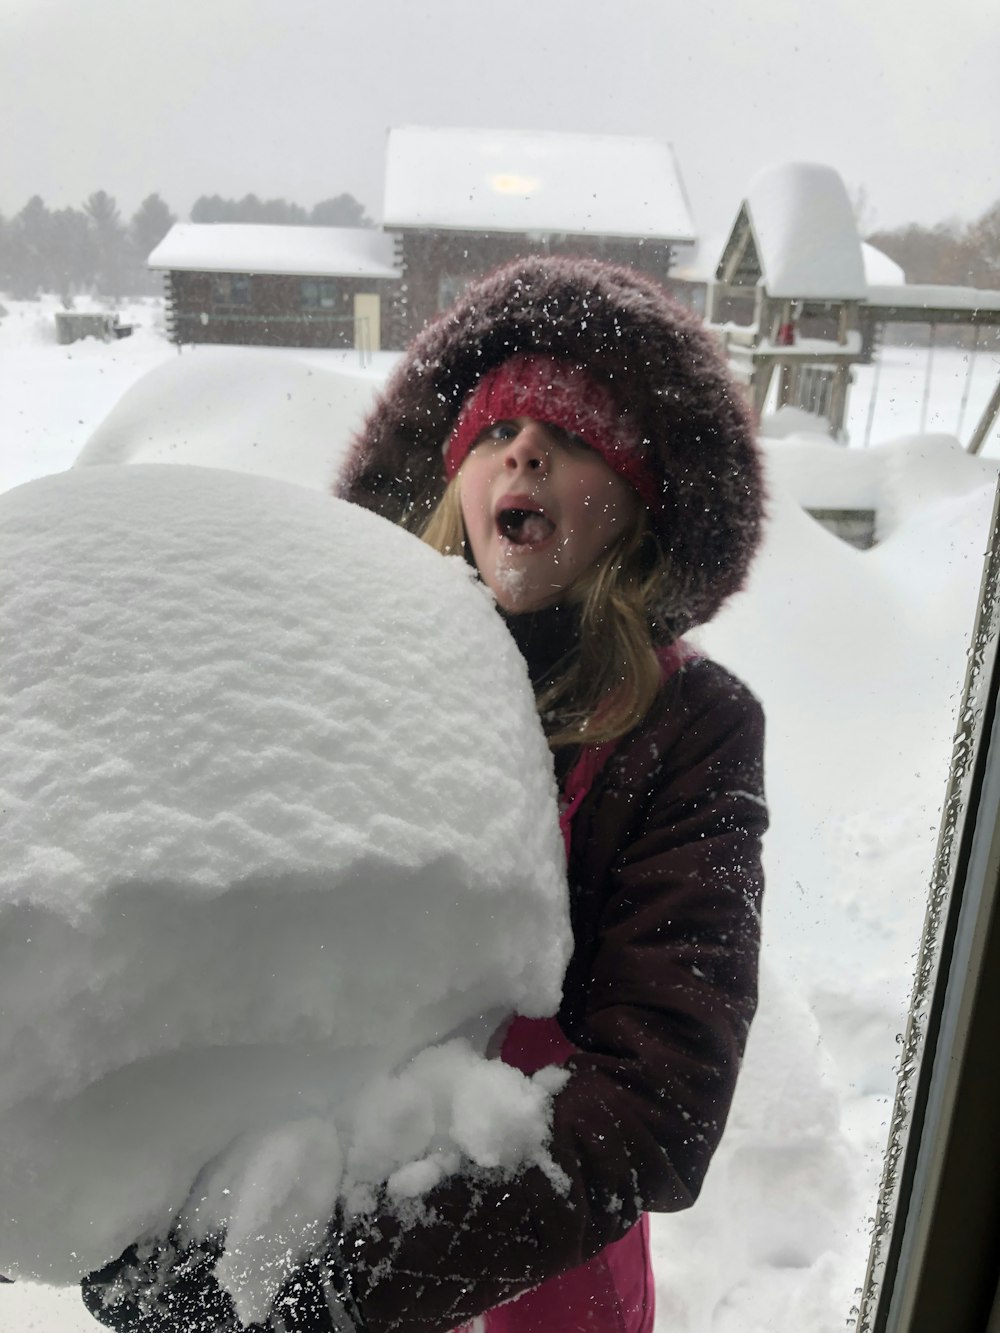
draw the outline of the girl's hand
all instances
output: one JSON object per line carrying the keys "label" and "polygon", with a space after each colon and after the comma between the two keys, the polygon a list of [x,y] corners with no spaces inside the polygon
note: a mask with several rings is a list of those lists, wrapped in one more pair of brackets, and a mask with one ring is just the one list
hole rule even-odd
{"label": "girl's hand", "polygon": [[175,1232],[164,1239],[139,1242],[128,1248],[120,1257],[82,1281],[82,1297],[92,1316],[119,1333],[243,1333],[244,1327],[236,1317],[231,1299],[214,1278],[214,1269],[222,1247],[215,1241],[180,1249]]}
{"label": "girl's hand", "polygon": [[243,1325],[237,1318],[231,1297],[219,1284],[213,1271],[223,1249],[218,1240],[183,1246],[174,1231],[166,1239],[136,1243],[110,1264],[82,1280],[82,1297],[92,1316],[119,1333],[365,1333],[363,1320],[353,1300],[339,1258],[339,1243],[332,1233],[320,1259],[305,1262],[283,1286],[266,1324]]}

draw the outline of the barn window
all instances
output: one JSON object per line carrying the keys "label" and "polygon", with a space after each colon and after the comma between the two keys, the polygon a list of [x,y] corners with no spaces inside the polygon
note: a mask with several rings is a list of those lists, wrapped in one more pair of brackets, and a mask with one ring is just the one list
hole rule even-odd
{"label": "barn window", "polygon": [[328,310],[335,308],[337,295],[335,282],[326,280],[303,279],[301,283],[301,304],[303,309],[312,310]]}
{"label": "barn window", "polygon": [[212,292],[213,304],[217,306],[245,306],[250,305],[252,300],[250,279],[247,275],[225,274],[213,276],[212,283]]}
{"label": "barn window", "polygon": [[449,307],[464,291],[471,281],[471,277],[466,275],[442,274],[439,281],[438,296],[438,311],[444,310]]}

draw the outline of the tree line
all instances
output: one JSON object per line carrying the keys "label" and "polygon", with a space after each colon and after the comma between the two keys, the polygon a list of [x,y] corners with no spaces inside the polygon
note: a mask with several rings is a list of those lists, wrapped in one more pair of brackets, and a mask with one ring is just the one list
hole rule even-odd
{"label": "tree line", "polygon": [[[160,277],[146,268],[146,258],[178,219],[157,192],[146,197],[130,219],[124,218],[114,197],[99,189],[78,208],[49,209],[37,194],[9,220],[0,213],[0,289],[17,298],[30,298],[46,290],[68,298],[85,291],[111,298],[160,292]],[[1000,288],[1000,199],[972,223],[945,222],[929,227],[913,224],[869,233],[867,239],[901,265],[909,282]],[[196,200],[189,215],[192,223],[232,222],[361,227],[374,225],[360,202],[346,192],[306,208],[282,199],[262,200],[252,193],[239,200],[205,195]]]}
{"label": "tree line", "polygon": [[873,231],[866,239],[885,253],[903,268],[908,282],[965,286],[1000,290],[1000,199],[972,223],[944,222],[931,227],[909,224],[890,230]]}
{"label": "tree line", "polygon": [[[49,209],[40,196],[33,196],[18,213],[8,219],[0,213],[0,289],[16,299],[29,299],[43,292],[56,292],[68,300],[78,293],[89,292],[112,299],[133,295],[154,294],[162,290],[160,277],[146,268],[146,259],[178,219],[158,193],[147,196],[131,218],[125,219],[114,197],[101,189],[90,195],[80,208]],[[306,209],[282,199],[262,200],[252,193],[237,201],[216,195],[199,197],[189,215],[192,222],[231,222],[339,226],[373,226],[361,203],[345,192]]]}

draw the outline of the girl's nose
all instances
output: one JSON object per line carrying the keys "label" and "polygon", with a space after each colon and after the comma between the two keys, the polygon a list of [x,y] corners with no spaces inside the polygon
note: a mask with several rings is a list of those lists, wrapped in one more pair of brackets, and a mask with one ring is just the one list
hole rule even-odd
{"label": "girl's nose", "polygon": [[515,436],[510,439],[505,450],[504,459],[505,468],[511,471],[523,469],[530,471],[543,471],[547,469],[551,444],[548,433],[542,423],[531,421],[524,424]]}

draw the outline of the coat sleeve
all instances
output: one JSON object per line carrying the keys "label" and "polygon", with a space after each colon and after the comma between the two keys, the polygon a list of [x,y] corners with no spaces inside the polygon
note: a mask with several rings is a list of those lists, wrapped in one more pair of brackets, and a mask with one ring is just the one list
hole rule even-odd
{"label": "coat sleeve", "polygon": [[[755,1003],[761,883],[760,840],[767,823],[762,788],[763,718],[754,698],[719,669],[724,685],[701,690],[666,721],[623,749],[590,811],[580,837],[598,858],[607,830],[628,826],[631,836],[610,862],[595,902],[578,904],[576,971],[582,974],[581,1004],[561,1020],[580,1051],[567,1064],[571,1076],[554,1100],[551,1151],[565,1178],[559,1186],[535,1166],[514,1177],[488,1173],[452,1179],[428,1195],[421,1213],[404,1218],[386,1206],[373,1215],[351,1219],[331,1242],[331,1261],[345,1264],[365,1327],[375,1333],[431,1333],[452,1328],[546,1279],[579,1265],[626,1232],[643,1211],[675,1211],[693,1203],[723,1129]],[[581,946],[589,910],[592,927],[590,948]]]}

